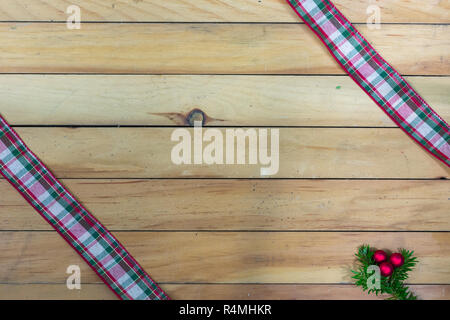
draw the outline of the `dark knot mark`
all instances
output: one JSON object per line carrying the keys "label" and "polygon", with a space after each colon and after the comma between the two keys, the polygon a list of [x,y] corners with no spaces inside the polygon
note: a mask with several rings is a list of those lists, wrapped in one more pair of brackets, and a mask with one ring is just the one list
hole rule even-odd
{"label": "dark knot mark", "polygon": [[210,122],[223,122],[223,119],[218,119],[210,117],[204,113],[200,108],[195,108],[185,114],[173,112],[167,113],[148,113],[152,115],[167,117],[166,118],[178,125],[185,126],[194,126],[194,122],[197,121],[201,122],[202,126],[204,126]]}
{"label": "dark knot mark", "polygon": [[191,110],[187,115],[186,118],[186,123],[191,126],[194,126],[195,122],[201,122],[202,126],[204,126],[205,125],[207,116],[206,116],[202,110],[196,108],[196,109]]}

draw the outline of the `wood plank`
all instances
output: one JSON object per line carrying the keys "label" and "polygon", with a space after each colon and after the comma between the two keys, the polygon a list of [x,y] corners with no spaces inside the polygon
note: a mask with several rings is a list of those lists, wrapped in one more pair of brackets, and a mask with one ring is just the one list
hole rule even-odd
{"label": "wood plank", "polygon": [[[396,126],[384,113],[349,77],[335,76],[322,77],[298,76],[201,76],[151,75],[147,76],[89,75],[0,75],[0,95],[1,111],[11,124],[21,125],[185,125],[192,123],[193,115],[200,110],[207,126],[355,126],[388,127]],[[450,119],[450,77],[407,77],[411,83],[431,106],[445,119]]]}
{"label": "wood plank", "polygon": [[[0,73],[113,73],[202,74],[206,73],[223,74],[344,74],[344,72],[306,25],[288,24],[142,24],[84,24],[80,30],[68,30],[64,23],[55,24],[49,23],[30,24],[24,23],[2,23],[0,27],[0,36],[2,43]],[[386,25],[379,30],[370,30],[364,25],[360,29],[385,58],[403,74],[412,75],[450,75],[450,25]]]}
{"label": "wood plank", "polygon": [[[149,0],[103,0],[101,4],[91,1],[71,0],[70,4],[78,5],[81,9],[82,21],[163,21],[172,22],[176,21],[219,22],[298,22],[299,19],[283,0],[248,1],[244,0],[219,0],[215,1],[201,0],[173,0],[169,1]],[[447,23],[449,19],[448,13],[450,9],[448,1],[422,0],[385,0],[376,3],[381,9],[381,18],[383,23],[396,22]],[[68,16],[65,12],[69,4],[63,0],[54,0],[50,2],[42,0],[2,0],[0,4],[0,20],[8,21],[65,21]],[[334,0],[335,5],[353,22],[366,22],[369,15],[365,12],[370,3],[366,0]]]}
{"label": "wood plank", "polygon": [[[186,297],[203,300],[223,299],[240,300],[375,300],[379,298],[362,293],[360,289],[351,285],[261,285],[169,285],[164,285],[164,289],[175,299],[187,299]],[[450,300],[450,286],[444,285],[412,285],[411,289],[418,295],[420,299],[429,300]]]}
{"label": "wood plank", "polygon": [[[186,164],[176,165],[171,161],[172,148],[180,142],[170,141],[174,128],[25,128],[18,128],[18,132],[31,148],[60,178],[166,178],[184,177],[225,178],[275,177],[292,178],[434,178],[449,177],[450,169],[430,155],[399,129],[337,128],[279,128],[279,172],[274,175],[266,175],[260,170],[269,166],[258,164],[252,165]],[[183,128],[188,130],[193,138],[193,128]],[[224,129],[219,129],[226,140]],[[247,155],[250,147],[246,146]]]}
{"label": "wood plank", "polygon": [[[450,233],[378,232],[234,232],[116,232],[115,234],[130,252],[152,276],[157,281],[163,283],[297,283],[320,283],[335,284],[350,283],[351,274],[349,270],[354,263],[354,252],[359,245],[368,243],[377,248],[385,248],[395,250],[399,247],[413,249],[420,261],[415,272],[411,273],[410,284],[450,284]],[[97,276],[67,244],[56,232],[0,232],[0,283],[8,284],[17,283],[65,283],[67,275],[66,270],[69,265],[80,265],[82,282],[95,283],[100,281]]]}
{"label": "wood plank", "polygon": [[[369,300],[382,299],[364,293],[358,288],[351,285],[284,285],[262,284],[258,285],[240,284],[225,285],[221,284],[200,284],[196,285],[188,284],[161,284],[162,287],[172,299],[197,300],[304,300]],[[0,299],[67,300],[116,300],[115,296],[109,288],[102,284],[86,284],[82,283],[81,290],[68,290],[64,284],[0,284]],[[411,285],[411,289],[423,300],[450,300],[450,285]]]}
{"label": "wood plank", "polygon": [[[103,224],[112,230],[336,230],[450,231],[450,222],[448,215],[449,182],[441,180],[427,181],[373,181],[294,180],[95,180],[63,180],[63,182]],[[35,211],[5,180],[0,180],[0,230],[53,230]]]}

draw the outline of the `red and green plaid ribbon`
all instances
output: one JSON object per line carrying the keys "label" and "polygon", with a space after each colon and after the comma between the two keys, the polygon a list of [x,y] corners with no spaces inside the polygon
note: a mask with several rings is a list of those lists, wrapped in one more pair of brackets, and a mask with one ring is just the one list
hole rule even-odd
{"label": "red and green plaid ribbon", "polygon": [[43,217],[81,256],[120,299],[147,300],[165,300],[169,298],[157,285],[136,261],[110,232],[73,197],[34,154],[30,151],[22,140],[0,115],[0,172]]}
{"label": "red and green plaid ribbon", "polygon": [[334,5],[330,0],[286,0],[299,16],[313,31],[325,45],[337,61],[349,75],[381,108],[392,120],[412,138],[439,160],[450,166],[449,126],[422,98],[393,67],[386,62]]}

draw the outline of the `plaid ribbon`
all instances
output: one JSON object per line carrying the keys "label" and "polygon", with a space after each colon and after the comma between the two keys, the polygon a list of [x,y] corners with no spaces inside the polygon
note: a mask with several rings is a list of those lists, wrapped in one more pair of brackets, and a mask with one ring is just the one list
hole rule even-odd
{"label": "plaid ribbon", "polygon": [[336,60],[349,75],[381,108],[398,126],[425,149],[448,166],[450,166],[449,126],[422,98],[393,67],[386,62],[334,5],[331,1],[327,0],[286,0],[299,16],[313,31],[325,45]]}
{"label": "plaid ribbon", "polygon": [[76,251],[111,289],[120,299],[147,300],[168,300],[168,296],[164,293],[112,234],[68,192],[45,166],[27,147],[21,139],[0,115],[0,170],[2,174],[41,215]]}

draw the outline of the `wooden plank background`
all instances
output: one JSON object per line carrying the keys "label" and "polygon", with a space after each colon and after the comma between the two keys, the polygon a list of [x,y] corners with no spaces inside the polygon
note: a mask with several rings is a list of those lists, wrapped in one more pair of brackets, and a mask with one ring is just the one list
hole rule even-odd
{"label": "wooden plank background", "polygon": [[[69,3],[77,5],[82,9],[82,16],[84,21],[156,22],[160,21],[169,22],[266,22],[298,23],[298,19],[295,13],[286,7],[284,0],[267,0],[259,1],[237,0],[222,0],[212,2],[208,0],[174,0],[161,2],[157,0],[111,0],[93,1],[73,0]],[[447,1],[423,0],[386,0],[376,3],[382,10],[384,23],[410,23],[448,23],[450,5]],[[3,0],[0,5],[0,19],[4,21],[64,21],[68,18],[65,12],[69,2],[62,0]],[[367,6],[371,3],[366,0],[337,0],[336,3],[345,13],[352,22],[365,22],[367,18],[366,12]]]}
{"label": "wooden plank background", "polygon": [[[38,24],[20,23],[2,23],[0,27],[0,36],[4,41],[0,55],[0,59],[3,63],[0,67],[0,73],[63,73],[178,74],[345,74],[343,70],[334,59],[330,59],[328,51],[316,36],[303,24],[183,24],[163,23],[150,24],[84,24],[80,30],[68,30],[64,23],[42,23]],[[360,25],[359,30],[370,39],[372,43],[403,75],[447,75],[450,68],[450,53],[446,50],[450,44],[450,27],[446,25],[421,25],[414,33],[414,41],[411,41],[411,25],[386,25],[379,30],[367,30],[366,25]]]}
{"label": "wooden plank background", "polygon": [[[177,0],[69,1],[81,7],[81,30],[69,30],[65,27],[67,0],[4,0],[0,2],[0,111],[32,148],[95,215],[99,217],[174,299],[371,299],[351,285],[349,270],[354,263],[353,252],[363,243],[394,250],[399,247],[414,249],[421,262],[409,281],[414,291],[423,299],[450,299],[450,265],[449,170],[414,143],[346,76],[318,41],[283,0],[248,1],[244,0]],[[112,293],[65,243],[4,180],[0,181],[0,298],[115,299]],[[450,117],[450,5],[448,1],[390,0],[375,3],[381,7],[381,29],[369,30],[365,24],[370,0],[335,0],[336,5],[447,121]],[[190,127],[195,119],[219,128],[265,126],[280,128],[280,173],[270,178],[259,175],[259,166],[174,166],[170,160],[170,134],[176,127]],[[82,271],[82,290],[68,290],[65,285],[67,265],[79,264]]]}

